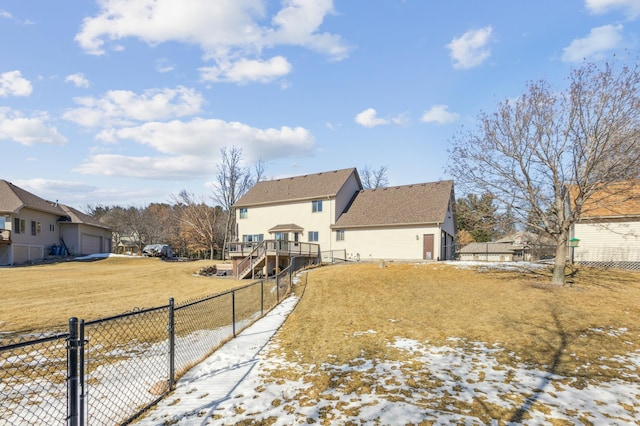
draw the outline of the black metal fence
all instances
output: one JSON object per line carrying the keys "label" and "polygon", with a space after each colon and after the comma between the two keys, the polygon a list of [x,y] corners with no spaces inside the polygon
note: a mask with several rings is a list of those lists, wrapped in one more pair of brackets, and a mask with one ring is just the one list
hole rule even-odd
{"label": "black metal fence", "polygon": [[274,307],[290,293],[293,273],[309,264],[309,259],[293,259],[291,266],[270,280],[263,280],[219,294],[176,305],[171,298],[168,305],[136,311],[92,321],[69,319],[69,331],[36,338],[26,336],[10,341],[0,341],[0,425],[109,425],[129,423],[173,389],[175,381],[187,371]]}

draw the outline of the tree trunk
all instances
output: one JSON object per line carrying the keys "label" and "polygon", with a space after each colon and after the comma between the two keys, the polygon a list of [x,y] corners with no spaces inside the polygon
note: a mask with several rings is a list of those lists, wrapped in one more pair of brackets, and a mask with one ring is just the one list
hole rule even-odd
{"label": "tree trunk", "polygon": [[552,284],[563,285],[565,284],[565,272],[566,268],[567,248],[566,243],[562,242],[557,244],[556,250],[554,267],[553,271]]}

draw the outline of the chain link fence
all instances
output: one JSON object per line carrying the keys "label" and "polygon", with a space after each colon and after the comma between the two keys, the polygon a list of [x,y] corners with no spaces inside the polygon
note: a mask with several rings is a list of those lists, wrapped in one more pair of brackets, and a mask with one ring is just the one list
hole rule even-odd
{"label": "chain link fence", "polygon": [[293,258],[290,266],[273,279],[260,281],[216,295],[175,305],[172,299],[164,306],[130,312],[112,317],[89,321],[69,319],[69,332],[34,338],[27,336],[12,341],[0,339],[0,425],[103,425],[128,424],[172,390],[177,379],[274,307],[290,294],[293,273],[316,261]]}
{"label": "chain link fence", "polygon": [[[41,425],[62,424],[67,415],[67,342],[69,337],[69,333],[59,333],[52,335],[35,338],[24,337],[13,343],[4,344],[0,349],[0,425]],[[52,424],[48,419],[59,419]]]}

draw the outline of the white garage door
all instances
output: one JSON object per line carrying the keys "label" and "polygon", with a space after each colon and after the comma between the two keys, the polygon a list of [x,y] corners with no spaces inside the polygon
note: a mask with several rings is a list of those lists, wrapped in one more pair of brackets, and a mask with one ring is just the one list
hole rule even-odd
{"label": "white garage door", "polygon": [[97,236],[83,234],[81,242],[82,246],[81,250],[83,254],[92,254],[101,253],[101,237]]}

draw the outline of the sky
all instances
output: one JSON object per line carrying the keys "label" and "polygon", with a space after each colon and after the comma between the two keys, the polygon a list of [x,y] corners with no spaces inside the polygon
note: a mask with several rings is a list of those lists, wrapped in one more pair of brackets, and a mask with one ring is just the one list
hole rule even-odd
{"label": "sky", "polygon": [[386,167],[390,186],[451,179],[446,170],[449,143],[458,130],[474,128],[478,113],[494,111],[498,102],[522,95],[528,82],[544,79],[561,91],[572,69],[586,61],[599,61],[631,54],[634,59],[640,43],[640,1],[636,0],[453,0],[449,1],[399,0],[108,0],[68,2],[0,0],[0,177],[44,198],[80,208],[101,205],[144,206],[152,202],[166,202],[183,190],[210,201],[222,149],[241,148],[246,167],[263,161],[266,178],[273,179],[348,168]]}

